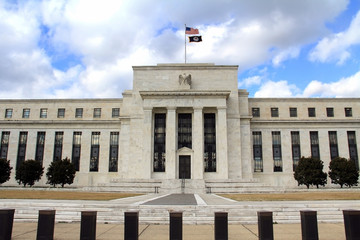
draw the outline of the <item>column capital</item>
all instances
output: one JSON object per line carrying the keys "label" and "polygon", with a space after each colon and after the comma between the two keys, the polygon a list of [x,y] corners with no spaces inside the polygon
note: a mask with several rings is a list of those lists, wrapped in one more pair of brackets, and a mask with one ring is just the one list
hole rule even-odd
{"label": "column capital", "polygon": [[143,110],[146,111],[152,111],[153,109],[153,107],[149,106],[145,107],[143,107]]}
{"label": "column capital", "polygon": [[227,106],[217,106],[217,110],[226,110],[227,108]]}
{"label": "column capital", "polygon": [[176,111],[177,108],[174,106],[170,106],[166,107],[167,111]]}
{"label": "column capital", "polygon": [[201,106],[200,106],[193,107],[193,110],[196,111],[202,111],[203,109],[203,107]]}

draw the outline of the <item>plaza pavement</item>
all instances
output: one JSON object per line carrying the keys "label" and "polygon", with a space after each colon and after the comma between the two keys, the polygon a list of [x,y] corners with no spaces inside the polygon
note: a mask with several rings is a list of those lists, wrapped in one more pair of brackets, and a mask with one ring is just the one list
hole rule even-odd
{"label": "plaza pavement", "polygon": [[[200,195],[186,194],[166,194],[164,195],[146,195],[109,201],[113,204],[136,206],[140,205],[148,207],[167,205],[177,205],[178,209],[185,208],[194,205],[203,206],[210,205],[215,208],[218,205],[221,209],[225,206],[230,208],[238,205],[241,203],[229,199],[223,198],[213,194],[204,194]],[[142,223],[140,216],[139,235],[139,239],[146,240],[155,240],[169,239],[169,224],[146,224]],[[199,240],[204,239],[214,239],[214,224],[183,224],[183,239]],[[234,223],[234,220],[228,227],[228,231],[229,239],[245,239],[253,240],[258,239],[258,224]],[[123,221],[109,223],[98,221],[96,232],[97,239],[124,239],[124,228]],[[345,239],[345,229],[342,221],[327,223],[318,222],[319,239],[330,240],[340,240]],[[24,240],[32,239],[36,239],[37,226],[37,222],[18,221],[15,211],[15,219],[13,229],[12,239]],[[69,223],[59,222],[56,216],[57,221],[55,225],[54,239],[80,239],[80,220]],[[292,240],[301,239],[301,227],[300,223],[280,224],[274,224],[274,239]],[[11,207],[10,201],[20,204],[24,201],[33,201],[31,200],[11,200],[0,199],[0,208],[4,208],[7,202],[10,209]],[[39,203],[56,204],[66,205],[66,200],[41,200]],[[310,204],[314,204],[317,201],[311,201]],[[97,201],[98,204],[106,201]]]}

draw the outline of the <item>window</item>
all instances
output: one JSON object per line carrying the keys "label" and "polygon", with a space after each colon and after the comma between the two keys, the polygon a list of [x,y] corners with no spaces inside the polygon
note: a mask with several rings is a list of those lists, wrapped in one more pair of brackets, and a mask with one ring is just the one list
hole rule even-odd
{"label": "window", "polygon": [[10,132],[6,131],[3,131],[2,134],[0,146],[1,146],[0,149],[0,158],[3,159],[7,159],[8,150],[9,142]]}
{"label": "window", "polygon": [[53,161],[60,160],[62,159],[62,154],[63,138],[63,132],[55,132],[55,136],[54,149]]}
{"label": "window", "polygon": [[326,108],[327,117],[334,117],[334,108]]}
{"label": "window", "polygon": [[65,116],[65,109],[64,108],[60,108],[58,109],[58,113],[57,117],[60,118],[64,118]]}
{"label": "window", "polygon": [[311,117],[316,117],[316,115],[315,108],[308,108],[308,116]]}
{"label": "window", "polygon": [[215,113],[206,113],[208,114],[204,114],[204,156],[205,172],[216,172],[216,126]]}
{"label": "window", "polygon": [[166,157],[165,152],[166,152],[165,148],[166,140],[165,142],[166,134],[166,114],[160,114],[160,113],[154,115],[154,156],[153,165],[154,172],[165,172],[165,163]]}
{"label": "window", "polygon": [[263,171],[263,167],[262,150],[262,139],[261,132],[254,132],[252,133],[253,139],[253,148],[254,166],[254,172],[261,172]]}
{"label": "window", "polygon": [[355,131],[349,131],[347,132],[348,138],[349,151],[350,159],[355,162],[355,163],[357,170],[359,170],[359,166],[358,157],[357,147]]}
{"label": "window", "polygon": [[345,116],[348,117],[352,117],[352,108],[345,108]]}
{"label": "window", "polygon": [[40,118],[47,118],[48,109],[46,108],[41,108],[40,111]]}
{"label": "window", "polygon": [[271,108],[271,117],[279,117],[279,113],[278,108]]}
{"label": "window", "polygon": [[23,109],[22,119],[23,118],[29,118],[30,116],[30,109]]}
{"label": "window", "polygon": [[337,132],[335,131],[330,131],[328,132],[329,138],[330,149],[330,153],[331,159],[333,159],[339,156],[338,151],[337,134]]}
{"label": "window", "polygon": [[76,108],[75,113],[75,118],[82,118],[83,116],[83,108]]}
{"label": "window", "polygon": [[109,165],[109,172],[117,172],[118,170],[118,157],[119,139],[119,132],[111,132],[110,135],[110,146]]}
{"label": "window", "polygon": [[282,162],[281,143],[281,136],[279,131],[273,131],[272,134],[273,155],[274,165],[274,172],[282,172]]}
{"label": "window", "polygon": [[18,150],[17,159],[16,168],[20,168],[18,167],[22,164],[21,163],[25,161],[25,157],[26,151],[27,140],[28,132],[20,132],[18,146]]}
{"label": "window", "polygon": [[93,117],[96,118],[100,118],[101,116],[101,108],[94,108],[94,110]]}
{"label": "window", "polygon": [[178,114],[178,149],[185,147],[192,148],[192,114]]}
{"label": "window", "polygon": [[300,139],[299,132],[297,131],[292,131],[291,134],[292,151],[293,163],[293,170],[294,172],[296,168],[301,157],[300,148]]}
{"label": "window", "polygon": [[310,134],[311,153],[311,157],[314,158],[320,159],[319,144],[318,136],[318,132],[316,131],[311,131]]}
{"label": "window", "polygon": [[112,116],[113,118],[121,116],[120,115],[120,108],[112,108]]}
{"label": "window", "polygon": [[39,161],[42,165],[43,161],[44,152],[45,136],[45,132],[38,132],[37,134],[36,151],[35,156],[35,160]]}
{"label": "window", "polygon": [[90,163],[90,171],[93,172],[97,172],[98,170],[99,158],[100,140],[100,132],[92,132],[91,140],[91,144]]}
{"label": "window", "polygon": [[289,108],[290,116],[291,117],[297,117],[297,108]]}
{"label": "window", "polygon": [[5,112],[5,118],[12,118],[13,110],[14,109],[6,109]]}
{"label": "window", "polygon": [[81,140],[82,132],[74,132],[73,135],[73,141],[72,158],[72,163],[74,164],[76,172],[77,170],[78,172],[80,168],[80,164],[81,148]]}
{"label": "window", "polygon": [[255,117],[260,117],[260,108],[252,108],[252,116]]}

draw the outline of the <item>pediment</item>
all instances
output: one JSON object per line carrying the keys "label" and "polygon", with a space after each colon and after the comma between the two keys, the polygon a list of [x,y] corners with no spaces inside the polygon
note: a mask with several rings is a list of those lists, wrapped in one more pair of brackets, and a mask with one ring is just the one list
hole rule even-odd
{"label": "pediment", "polygon": [[188,154],[194,153],[193,152],[193,150],[187,147],[183,147],[177,150],[178,154],[185,154],[183,155]]}

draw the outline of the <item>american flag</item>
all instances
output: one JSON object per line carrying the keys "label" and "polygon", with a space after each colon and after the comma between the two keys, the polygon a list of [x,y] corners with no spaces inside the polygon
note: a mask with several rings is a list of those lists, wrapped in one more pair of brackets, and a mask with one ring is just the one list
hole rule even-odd
{"label": "american flag", "polygon": [[186,27],[185,34],[199,34],[199,30],[194,28]]}

